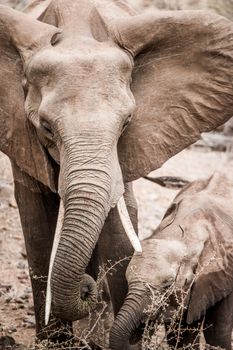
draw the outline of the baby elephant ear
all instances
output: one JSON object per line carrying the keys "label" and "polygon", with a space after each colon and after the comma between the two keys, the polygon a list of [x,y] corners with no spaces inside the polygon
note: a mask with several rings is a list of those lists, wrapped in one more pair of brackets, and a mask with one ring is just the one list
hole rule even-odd
{"label": "baby elephant ear", "polygon": [[53,170],[47,155],[40,143],[33,128],[29,123],[26,117],[24,106],[25,99],[22,85],[23,77],[23,71],[25,66],[35,52],[45,45],[49,45],[52,37],[59,30],[56,28],[35,20],[24,14],[4,6],[0,6],[0,150],[7,154],[21,169],[53,190],[55,190],[54,175]]}
{"label": "baby elephant ear", "polygon": [[161,166],[165,161],[197,140],[202,132],[211,130],[222,124],[233,115],[233,23],[224,18],[208,12],[200,11],[167,11],[128,17],[130,18],[120,20],[115,27],[115,34],[120,46],[131,52],[135,59],[135,64],[131,89],[136,101],[136,108],[131,122],[120,139],[119,152],[123,173],[126,181],[134,180]]}
{"label": "baby elephant ear", "polygon": [[233,222],[232,218],[227,215],[223,212],[217,209],[213,208],[209,214],[208,221],[210,223],[209,230],[209,238],[206,242],[203,250],[199,259],[198,266],[195,273],[195,279],[191,290],[189,303],[187,313],[187,323],[190,324],[204,316],[208,308],[214,305],[219,301],[228,296],[233,290]]}

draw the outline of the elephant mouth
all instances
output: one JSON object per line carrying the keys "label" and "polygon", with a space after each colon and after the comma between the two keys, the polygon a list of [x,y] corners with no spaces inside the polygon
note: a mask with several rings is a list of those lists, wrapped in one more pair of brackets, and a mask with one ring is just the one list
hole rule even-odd
{"label": "elephant mouth", "polygon": [[156,329],[156,324],[160,324],[166,321],[164,317],[162,308],[159,308],[154,315],[150,314],[150,315],[145,313],[143,316],[141,321],[137,328],[133,331],[130,337],[129,341],[130,345],[134,345],[138,343],[142,339],[145,332],[146,330],[151,338],[154,334]]}
{"label": "elephant mouth", "polygon": [[130,345],[134,345],[141,341],[146,330],[148,332],[150,339],[154,334],[156,329],[155,326],[156,320],[152,320],[148,319],[149,320],[140,322],[139,326],[133,331],[129,340]]}
{"label": "elephant mouth", "polygon": [[135,329],[131,335],[130,339],[129,340],[130,345],[134,345],[138,343],[142,338],[146,327],[146,324],[143,322],[141,322],[139,326]]}

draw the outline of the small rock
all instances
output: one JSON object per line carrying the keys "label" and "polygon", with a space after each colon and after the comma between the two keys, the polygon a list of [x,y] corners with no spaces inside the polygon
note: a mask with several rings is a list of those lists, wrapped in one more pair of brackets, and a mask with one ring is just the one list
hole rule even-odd
{"label": "small rock", "polygon": [[6,303],[10,303],[12,301],[12,297],[9,296],[5,299]]}
{"label": "small rock", "polygon": [[28,276],[23,270],[22,272],[18,277],[17,275],[18,280],[22,283],[24,283],[28,280]]}
{"label": "small rock", "polygon": [[30,309],[27,311],[27,315],[32,315],[30,316],[34,315],[34,310],[30,310]]}
{"label": "small rock", "polygon": [[35,326],[35,319],[32,315],[31,317],[27,317],[23,318],[23,321],[25,325],[24,327],[29,328],[34,328]]}
{"label": "small rock", "polygon": [[23,300],[27,301],[29,299],[29,295],[25,293],[23,294],[19,297]]}
{"label": "small rock", "polygon": [[25,269],[26,267],[24,262],[20,261],[19,261],[17,265],[17,268],[20,269]]}
{"label": "small rock", "polygon": [[8,293],[9,291],[12,287],[12,285],[7,283],[6,284],[0,283],[0,289],[5,289]]}
{"label": "small rock", "polygon": [[24,299],[23,301],[21,297],[17,298],[16,297],[15,302],[18,304],[23,304],[24,303]]}
{"label": "small rock", "polygon": [[16,326],[11,326],[9,329],[10,332],[17,332],[17,330]]}

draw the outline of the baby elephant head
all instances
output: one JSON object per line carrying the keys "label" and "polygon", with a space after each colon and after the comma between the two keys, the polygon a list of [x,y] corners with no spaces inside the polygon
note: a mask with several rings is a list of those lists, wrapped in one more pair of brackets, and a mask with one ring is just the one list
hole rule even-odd
{"label": "baby elephant head", "polygon": [[[110,336],[110,343],[111,349],[128,349],[129,343],[139,339],[143,333],[145,321],[151,320],[152,322],[159,319],[166,321],[180,317],[179,311],[185,315],[187,323],[190,324],[199,319],[205,314],[206,310],[231,292],[232,288],[232,268],[230,264],[232,253],[232,241],[233,237],[230,222],[219,206],[214,204],[216,200],[206,197],[205,190],[195,194],[195,182],[178,195],[171,206],[167,211],[160,225],[150,238],[142,241],[143,253],[135,253],[128,267],[126,275],[129,286],[128,295],[113,325]],[[178,306],[182,305],[182,309]]]}

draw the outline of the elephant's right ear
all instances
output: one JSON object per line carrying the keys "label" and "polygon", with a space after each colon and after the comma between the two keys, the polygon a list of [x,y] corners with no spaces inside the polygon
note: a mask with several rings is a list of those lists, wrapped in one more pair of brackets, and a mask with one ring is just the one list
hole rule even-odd
{"label": "elephant's right ear", "polygon": [[46,152],[40,143],[33,128],[29,123],[25,115],[24,104],[25,99],[22,82],[24,66],[30,59],[35,52],[45,45],[49,45],[54,34],[60,31],[59,29],[30,18],[29,16],[4,6],[0,6],[0,150],[9,156],[21,169],[53,190],[55,190],[54,173]]}
{"label": "elephant's right ear", "polygon": [[[206,212],[206,217],[209,235],[209,237],[206,241],[202,252],[199,258],[198,266],[195,272],[196,276],[190,293],[190,298],[187,313],[187,320],[188,324],[191,324],[206,314],[207,309],[215,305],[219,301],[228,296],[233,290],[233,221],[231,216],[215,206],[209,208],[208,213]],[[199,222],[199,230],[201,229],[201,225]]]}
{"label": "elephant's right ear", "polygon": [[117,20],[111,23],[111,27],[119,46],[124,48],[131,53],[134,58],[135,65],[133,73],[131,89],[136,101],[136,109],[133,115],[131,122],[123,134],[119,142],[119,156],[124,177],[127,182],[146,175],[162,165],[165,161],[197,140],[202,132],[212,130],[230,118],[233,114],[233,23],[224,18],[208,12],[200,11],[158,11]]}

